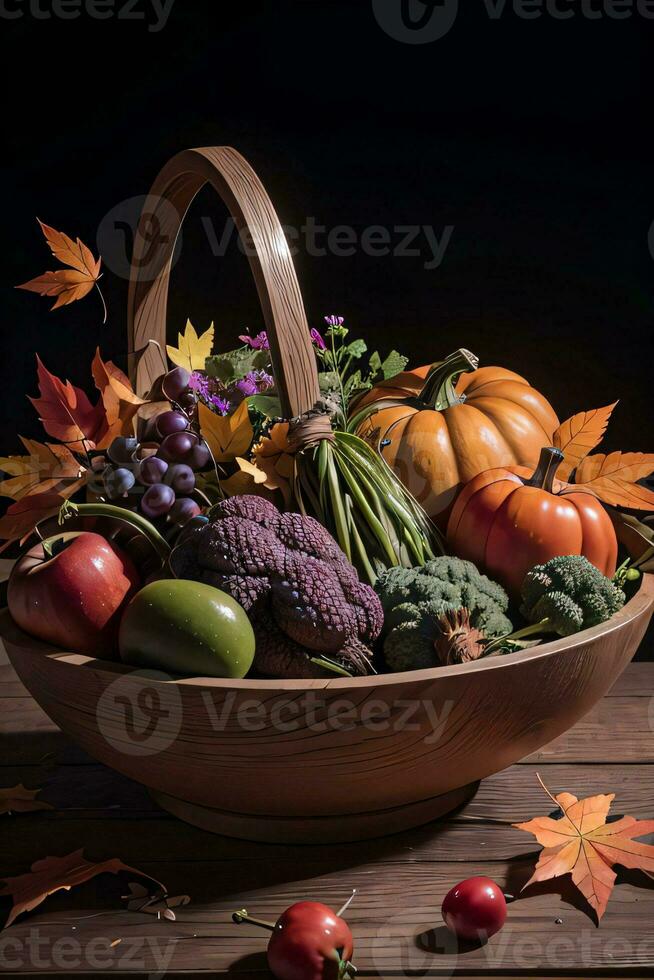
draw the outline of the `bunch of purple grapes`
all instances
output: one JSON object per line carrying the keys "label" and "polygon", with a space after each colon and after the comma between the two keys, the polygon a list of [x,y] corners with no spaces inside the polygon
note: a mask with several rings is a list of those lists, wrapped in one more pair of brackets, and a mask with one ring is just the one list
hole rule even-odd
{"label": "bunch of purple grapes", "polygon": [[117,501],[138,495],[138,505],[143,514],[151,520],[163,519],[172,526],[182,527],[201,513],[201,508],[191,496],[196,488],[196,472],[206,469],[211,457],[208,447],[191,427],[198,398],[188,385],[190,374],[183,368],[177,367],[163,378],[162,391],[173,407],[150,420],[151,436],[147,445],[159,446],[152,454],[142,457],[141,447],[135,438],[119,437],[113,441],[107,452],[110,462],[102,471],[103,490],[108,499]]}

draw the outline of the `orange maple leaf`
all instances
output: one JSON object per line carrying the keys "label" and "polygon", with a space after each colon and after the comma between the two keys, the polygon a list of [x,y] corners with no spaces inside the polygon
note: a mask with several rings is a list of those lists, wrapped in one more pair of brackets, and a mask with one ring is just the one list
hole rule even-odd
{"label": "orange maple leaf", "polygon": [[569,793],[560,793],[554,798],[538,775],[541,786],[564,815],[559,819],[545,816],[512,826],[532,834],[543,847],[533,875],[522,890],[535,882],[543,881],[571,873],[573,882],[595,912],[599,923],[606,909],[617,875],[612,869],[615,864],[632,869],[639,869],[649,873],[654,872],[654,846],[638,842],[634,839],[654,832],[654,820],[638,820],[627,815],[607,824],[608,813],[616,794],[599,795],[581,800]]}
{"label": "orange maple leaf", "polygon": [[265,486],[269,489],[282,491],[286,508],[290,507],[292,494],[291,484],[294,471],[294,456],[288,441],[289,423],[277,423],[253,450],[253,460],[256,466],[265,472],[266,476]]}
{"label": "orange maple leaf", "polygon": [[12,896],[13,904],[5,926],[11,925],[20,914],[31,910],[39,905],[51,894],[60,890],[68,890],[91,879],[100,874],[107,872],[113,873],[128,872],[153,882],[158,886],[157,890],[167,894],[159,881],[125,864],[118,859],[112,859],[97,863],[89,862],[83,858],[83,848],[63,857],[47,857],[35,862],[28,873],[12,878],[3,879],[5,886],[0,892],[0,896]]}
{"label": "orange maple leaf", "polygon": [[146,404],[145,400],[136,395],[127,376],[111,361],[104,362],[97,348],[92,365],[92,373],[96,386],[101,394],[105,412],[107,428],[95,448],[106,449],[117,436],[129,436],[134,434],[135,417],[140,407]]}
{"label": "orange maple leaf", "polygon": [[46,296],[57,297],[53,310],[81,299],[90,293],[93,288],[97,288],[103,303],[105,323],[107,318],[106,305],[98,284],[100,278],[101,258],[95,259],[90,249],[78,237],[75,242],[68,236],[43,223],[37,219],[54,257],[70,268],[47,272],[17,287]]}
{"label": "orange maple leaf", "polygon": [[602,440],[612,413],[618,402],[606,407],[579,413],[562,423],[553,434],[553,445],[564,452],[564,459],[557,471],[557,478],[563,481],[567,481],[573,471],[579,464]]}
{"label": "orange maple leaf", "polygon": [[574,490],[579,487],[586,491],[593,493],[605,503],[631,509],[650,510],[654,509],[654,493],[637,482],[647,477],[654,472],[654,454],[634,453],[624,453],[616,451],[607,455],[600,453],[587,456],[578,466],[574,484],[569,489]]}

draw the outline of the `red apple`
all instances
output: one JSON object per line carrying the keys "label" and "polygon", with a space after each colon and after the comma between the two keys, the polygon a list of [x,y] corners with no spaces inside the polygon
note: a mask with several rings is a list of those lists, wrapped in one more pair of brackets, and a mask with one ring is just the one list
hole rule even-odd
{"label": "red apple", "polygon": [[501,888],[490,878],[479,876],[462,881],[448,892],[442,904],[442,915],[447,928],[460,939],[471,942],[484,942],[500,930],[506,921],[507,913],[506,900]]}
{"label": "red apple", "polygon": [[99,534],[90,532],[66,532],[38,544],[21,557],[12,570],[8,585],[8,608],[15,622],[25,632],[46,642],[75,652],[101,657],[115,654],[119,621],[124,606],[141,584],[140,577],[130,557],[114,544]]}

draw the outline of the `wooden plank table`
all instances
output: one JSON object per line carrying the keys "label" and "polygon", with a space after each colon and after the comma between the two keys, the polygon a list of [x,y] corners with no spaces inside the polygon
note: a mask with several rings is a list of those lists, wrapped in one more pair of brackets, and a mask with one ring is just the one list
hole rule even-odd
{"label": "wooden plank table", "polygon": [[600,930],[565,880],[536,887],[510,906],[507,926],[484,947],[459,951],[441,924],[440,905],[445,892],[456,882],[473,874],[487,874],[516,895],[529,876],[539,847],[510,824],[551,810],[536,779],[539,770],[552,791],[568,790],[580,796],[604,791],[617,793],[615,812],[653,818],[654,725],[654,663],[633,664],[609,695],[571,731],[520,764],[483,782],[473,800],[446,821],[386,839],[348,845],[300,847],[263,845],[217,837],[185,825],[155,807],[143,788],[98,764],[74,747],[28,696],[5,657],[0,653],[0,786],[43,787],[41,797],[53,805],[52,811],[1,817],[0,875],[19,875],[45,855],[64,855],[81,847],[92,860],[116,857],[165,883],[171,895],[189,894],[192,904],[178,911],[175,923],[124,910],[125,882],[107,874],[71,892],[60,892],[0,935],[0,972],[8,974],[57,974],[91,976],[112,972],[167,977],[203,972],[247,980],[266,980],[265,932],[231,923],[231,911],[245,905],[255,914],[271,919],[297,899],[315,899],[339,907],[354,887],[359,891],[347,915],[356,937],[356,962],[362,977],[495,976],[654,976],[654,883],[641,873],[622,871]]}

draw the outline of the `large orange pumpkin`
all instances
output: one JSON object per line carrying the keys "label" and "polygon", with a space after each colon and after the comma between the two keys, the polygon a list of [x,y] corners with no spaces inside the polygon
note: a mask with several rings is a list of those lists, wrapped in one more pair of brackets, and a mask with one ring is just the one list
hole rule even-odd
{"label": "large orange pumpkin", "polygon": [[435,521],[444,526],[459,489],[479,473],[493,467],[521,464],[535,466],[541,449],[551,443],[559,421],[549,402],[520,375],[500,367],[478,368],[478,359],[467,350],[459,350],[439,364],[404,373],[367,393],[355,406],[350,424],[360,436],[378,449],[397,475]]}
{"label": "large orange pumpkin", "polygon": [[490,470],[477,476],[463,489],[452,510],[447,529],[447,542],[452,551],[460,557],[471,561],[506,588],[517,599],[526,574],[534,566],[559,555],[584,555],[604,574],[610,577],[615,573],[618,548],[615,531],[611,520],[597,497],[555,479],[555,472],[564,456],[559,450],[548,446],[542,450],[538,466],[533,475],[524,467]]}

